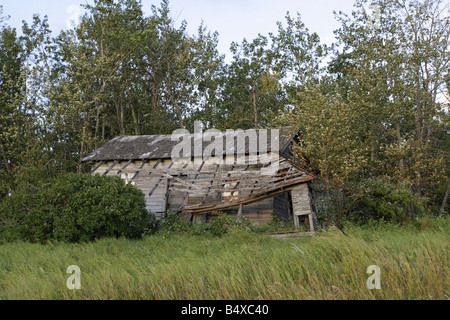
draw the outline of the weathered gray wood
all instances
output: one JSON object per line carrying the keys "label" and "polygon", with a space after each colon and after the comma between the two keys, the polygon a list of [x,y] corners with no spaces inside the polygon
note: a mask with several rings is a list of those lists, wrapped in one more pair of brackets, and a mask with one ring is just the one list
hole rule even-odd
{"label": "weathered gray wood", "polygon": [[313,213],[309,204],[309,193],[308,186],[306,183],[298,186],[291,190],[293,209],[294,221],[296,229],[300,229],[300,216],[308,216],[310,228],[311,231],[314,232]]}
{"label": "weathered gray wood", "polygon": [[119,170],[117,173],[118,174],[120,174],[124,171],[122,170],[126,170],[127,167],[132,163],[133,163],[133,160],[129,160],[125,166],[120,169]]}
{"label": "weathered gray wood", "polygon": [[[203,212],[233,208],[237,214],[250,217],[259,221],[271,221],[274,209],[274,203],[273,196],[292,189],[312,178],[303,171],[295,168],[286,160],[279,161],[278,171],[271,175],[261,175],[261,169],[271,165],[267,163],[255,165],[230,163],[231,164],[217,164],[191,161],[182,163],[161,159],[128,161],[118,172],[125,181],[132,175],[131,182],[144,192],[148,209],[157,215],[162,216],[169,210],[178,212],[195,213],[194,217]],[[304,192],[292,197],[293,205],[297,220],[300,215],[309,215],[310,208]],[[110,162],[97,166],[97,172],[109,174],[116,164]],[[221,196],[225,193],[230,193],[229,199]]]}
{"label": "weathered gray wood", "polygon": [[91,175],[95,173],[105,162],[106,161],[100,161],[102,162],[98,162],[100,163],[93,169],[92,170],[90,173]]}
{"label": "weathered gray wood", "polygon": [[[160,178],[152,190],[150,191],[149,196],[153,196],[152,195],[158,187],[160,183],[161,183],[164,178],[164,176]],[[160,163],[160,161],[158,161],[154,166],[153,168],[156,169],[156,168]],[[168,170],[169,169],[172,167],[174,163],[172,162],[169,166]],[[167,191],[169,187],[169,182],[167,185]],[[169,181],[170,181],[170,179],[166,179]]]}
{"label": "weathered gray wood", "polygon": [[240,204],[238,211],[238,217],[242,217],[243,215],[243,204]]}
{"label": "weathered gray wood", "polygon": [[138,175],[144,166],[147,164],[148,160],[147,160],[143,161],[143,162],[140,168],[136,171],[134,175],[130,180],[131,181],[133,181]]}
{"label": "weathered gray wood", "polygon": [[187,198],[189,194],[189,190],[191,190],[194,186],[196,181],[195,181],[198,176],[198,173],[200,173],[203,167],[204,166],[206,161],[203,161],[199,168],[197,173],[195,175],[194,182],[191,183],[188,190],[185,194],[184,199],[186,199]]}
{"label": "weathered gray wood", "polygon": [[286,239],[288,240],[300,237],[310,236],[314,236],[315,234],[315,232],[288,232],[284,233],[280,233],[268,234],[268,236],[278,239]]}
{"label": "weathered gray wood", "polygon": [[290,207],[289,196],[288,192],[287,192],[275,197],[274,198],[274,202],[273,209],[274,213],[279,219],[283,221],[287,221],[289,220],[291,216]]}
{"label": "weathered gray wood", "polygon": [[120,161],[115,161],[102,175],[102,176],[106,176],[119,162]]}

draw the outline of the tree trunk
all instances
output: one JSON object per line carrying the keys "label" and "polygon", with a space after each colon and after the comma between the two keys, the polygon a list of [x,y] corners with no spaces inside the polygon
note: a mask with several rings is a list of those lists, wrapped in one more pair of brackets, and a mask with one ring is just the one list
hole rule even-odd
{"label": "tree trunk", "polygon": [[442,200],[442,204],[440,210],[440,215],[443,215],[447,202],[450,191],[450,183],[447,183],[447,186],[443,201]]}
{"label": "tree trunk", "polygon": [[134,126],[134,131],[136,136],[139,135],[138,124],[134,107],[134,100],[130,92],[130,86],[128,76],[126,69],[127,65],[125,65],[123,69],[123,73],[124,77],[126,80],[126,88],[127,96],[129,100],[129,104],[132,114]]}
{"label": "tree trunk", "polygon": [[113,85],[112,84],[113,92],[113,98],[115,106],[116,112],[116,114],[120,135],[122,135],[124,134],[123,125],[123,119],[121,116],[121,107],[120,107],[116,92],[115,86]]}
{"label": "tree trunk", "polygon": [[97,106],[96,119],[95,135],[94,144],[95,142],[94,149],[97,150],[98,148],[98,138],[99,134],[100,118],[100,108],[101,107]]}
{"label": "tree trunk", "polygon": [[81,165],[83,157],[85,140],[85,135],[86,129],[85,125],[83,126],[82,135],[80,149],[80,159],[77,171],[79,173],[81,173]]}
{"label": "tree trunk", "polygon": [[254,125],[255,129],[258,129],[258,116],[257,112],[256,95],[256,85],[254,81],[253,80],[252,87],[252,101],[254,117]]}
{"label": "tree trunk", "polygon": [[102,141],[106,140],[105,139],[105,118],[103,115],[102,120]]}
{"label": "tree trunk", "polygon": [[179,123],[181,129],[184,129],[184,125],[182,116],[181,111],[175,97],[174,96],[171,89],[171,82],[170,69],[170,65],[168,61],[168,83],[167,87],[168,93],[173,105],[175,108]]}
{"label": "tree trunk", "polygon": [[[402,143],[401,133],[400,128],[400,124],[398,120],[397,119],[396,126],[396,131],[398,147],[399,151],[401,151]],[[399,170],[401,175],[403,175],[404,167],[404,162],[403,158],[400,158],[399,163]]]}

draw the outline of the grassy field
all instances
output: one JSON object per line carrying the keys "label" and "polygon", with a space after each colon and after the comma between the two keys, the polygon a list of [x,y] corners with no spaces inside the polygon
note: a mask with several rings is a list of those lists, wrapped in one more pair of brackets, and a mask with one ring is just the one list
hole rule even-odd
{"label": "grassy field", "polygon": [[[388,225],[345,228],[346,235],[336,230],[322,231],[317,236],[281,240],[240,229],[233,229],[222,237],[206,237],[168,233],[158,234],[136,241],[121,239],[107,239],[87,244],[36,244],[14,243],[0,246],[0,299],[219,299],[427,299],[449,299],[449,273],[450,257],[449,250],[450,218],[443,218],[424,221],[404,227]],[[78,265],[81,270],[81,290],[69,290],[65,284],[69,276],[66,272],[69,265]],[[381,290],[369,290],[365,284],[369,275],[366,271],[372,264],[381,268]]]}

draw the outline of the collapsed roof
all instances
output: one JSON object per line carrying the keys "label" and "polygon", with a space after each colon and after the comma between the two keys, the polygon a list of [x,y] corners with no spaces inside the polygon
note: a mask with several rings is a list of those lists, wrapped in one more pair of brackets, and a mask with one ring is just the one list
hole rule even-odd
{"label": "collapsed roof", "polygon": [[[142,136],[120,136],[110,141],[87,157],[82,160],[85,162],[90,161],[141,160],[164,159],[170,159],[172,155],[172,149],[180,142],[171,138],[175,135],[144,135]],[[287,157],[289,150],[289,145],[294,132],[292,128],[287,127],[275,129],[246,130],[241,132],[245,135],[249,135],[256,133],[258,144],[258,150],[264,149],[269,152],[277,152],[282,156]],[[230,131],[221,134],[221,139],[223,139],[224,153],[238,154],[238,140],[232,137],[233,141],[231,149],[227,149],[227,139],[230,139],[230,135],[234,134],[239,131]],[[267,135],[267,143],[266,150],[259,144],[262,133]],[[211,139],[212,133],[206,132],[199,138],[205,140],[215,141],[215,138]],[[192,149],[194,151],[194,145],[198,139],[193,133],[186,136],[191,139]],[[249,139],[245,139],[245,145],[246,155],[253,146],[249,146]],[[208,146],[209,142],[202,141],[202,152]],[[278,146],[277,150],[272,150],[272,146]],[[276,139],[272,142],[272,136]]]}
{"label": "collapsed roof", "polygon": [[[97,163],[91,173],[103,175],[119,175],[129,183],[133,183],[144,192],[148,209],[155,213],[168,211],[168,205],[171,210],[184,213],[197,214],[249,204],[285,192],[314,179],[310,174],[290,162],[291,142],[295,136],[294,131],[288,127],[287,128],[260,130],[249,130],[239,133],[250,136],[254,139],[229,139],[233,132],[221,133],[217,136],[225,150],[221,150],[222,154],[242,155],[242,145],[245,144],[245,155],[253,154],[253,150],[265,151],[260,152],[255,163],[251,163],[250,157],[245,157],[245,163],[223,161],[218,163],[204,159],[197,160],[193,157],[188,157],[185,162],[172,156],[172,151],[179,142],[170,135],[138,136],[122,136],[112,140],[83,160]],[[211,140],[209,133],[203,133],[201,148],[203,154]],[[193,134],[185,135],[193,148],[198,141]],[[219,159],[224,160],[219,152]]]}

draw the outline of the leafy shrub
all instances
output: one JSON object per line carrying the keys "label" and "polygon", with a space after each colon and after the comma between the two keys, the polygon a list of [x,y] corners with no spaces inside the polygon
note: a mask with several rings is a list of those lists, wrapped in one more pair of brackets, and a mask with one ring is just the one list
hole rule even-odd
{"label": "leafy shrub", "polygon": [[238,219],[234,219],[227,215],[220,212],[214,212],[213,217],[207,223],[196,225],[190,221],[181,219],[176,213],[170,213],[158,222],[160,232],[164,232],[171,233],[169,232],[185,233],[193,235],[209,235],[218,237],[224,235],[232,228],[248,228],[250,224],[249,219],[242,217]]}
{"label": "leafy shrub", "polygon": [[209,221],[207,225],[209,227],[209,231],[212,235],[216,236],[220,236],[228,232],[230,228],[237,227],[248,227],[249,223],[248,219],[244,217],[241,217],[237,219],[232,219],[229,215],[219,212],[214,213],[216,216]]}
{"label": "leafy shrub", "polygon": [[401,183],[393,183],[378,177],[367,179],[360,183],[357,188],[355,209],[352,213],[353,218],[354,216],[367,221],[373,219],[378,220],[383,219],[387,221],[402,222],[410,218],[418,216],[424,213],[427,209],[426,205],[427,199],[419,197],[411,189],[411,185],[405,182]]}
{"label": "leafy shrub", "polygon": [[250,228],[253,232],[258,233],[264,234],[265,233],[273,233],[280,232],[293,231],[295,228],[293,217],[290,217],[288,221],[284,221],[279,218],[276,214],[272,214],[272,221],[269,222],[264,224],[251,226]]}
{"label": "leafy shrub", "polygon": [[126,185],[119,177],[105,177],[76,174],[65,174],[40,185],[29,185],[21,188],[0,204],[0,238],[4,241],[20,240],[34,242],[53,240],[71,242],[80,242],[91,241],[105,237],[116,237],[139,238],[143,233],[153,230],[155,223],[154,217],[146,211],[143,192],[130,185]]}
{"label": "leafy shrub", "polygon": [[418,230],[433,230],[443,231],[445,230],[449,235],[450,233],[450,218],[447,216],[439,217],[435,217],[427,216],[425,217],[421,217],[414,219],[412,223],[414,227]]}
{"label": "leafy shrub", "polygon": [[180,218],[180,216],[175,213],[171,212],[170,211],[167,215],[158,221],[158,229],[159,231],[168,232],[172,232],[185,233],[192,234],[194,231],[194,224],[190,221]]}

